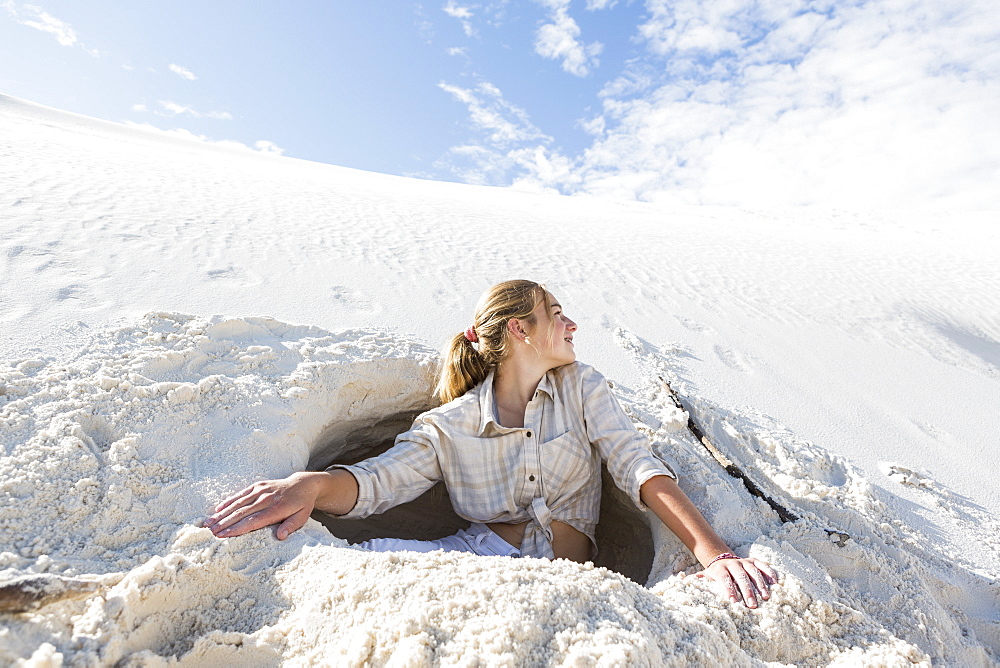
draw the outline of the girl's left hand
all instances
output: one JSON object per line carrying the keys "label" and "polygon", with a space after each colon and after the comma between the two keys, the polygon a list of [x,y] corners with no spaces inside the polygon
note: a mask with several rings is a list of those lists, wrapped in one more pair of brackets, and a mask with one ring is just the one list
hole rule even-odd
{"label": "girl's left hand", "polygon": [[750,558],[719,559],[704,570],[696,574],[695,577],[708,579],[715,584],[721,596],[734,603],[742,600],[747,607],[755,609],[758,605],[758,596],[765,601],[770,598],[769,588],[778,582],[777,573],[765,562]]}

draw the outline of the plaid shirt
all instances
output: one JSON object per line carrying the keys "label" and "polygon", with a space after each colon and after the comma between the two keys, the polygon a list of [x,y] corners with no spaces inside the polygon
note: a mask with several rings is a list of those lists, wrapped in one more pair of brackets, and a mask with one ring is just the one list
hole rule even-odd
{"label": "plaid shirt", "polygon": [[395,446],[381,455],[344,467],[358,480],[359,494],[355,507],[343,517],[363,518],[416,498],[438,481],[444,480],[457,514],[469,521],[516,523],[528,521],[521,547],[522,555],[553,558],[551,520],[563,522],[586,534],[596,546],[594,537],[599,515],[601,488],[600,463],[603,458],[612,477],[642,511],[645,507],[639,496],[640,485],[656,475],[676,477],[670,468],[652,453],[647,438],[638,432],[611,392],[604,376],[588,365],[577,362],[547,372],[525,410],[523,429],[500,426],[494,410],[493,374],[458,399],[418,416],[410,430],[396,437]]}

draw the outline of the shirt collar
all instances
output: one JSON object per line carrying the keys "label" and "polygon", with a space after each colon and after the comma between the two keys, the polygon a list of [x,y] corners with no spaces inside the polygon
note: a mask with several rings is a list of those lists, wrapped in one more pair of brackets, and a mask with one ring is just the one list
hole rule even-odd
{"label": "shirt collar", "polygon": [[552,378],[555,370],[550,370],[543,377],[539,383],[538,387],[536,388],[536,392],[543,392],[549,395],[549,396],[553,401],[557,401],[558,397],[557,390]]}
{"label": "shirt collar", "polygon": [[[515,430],[517,428],[507,428],[500,424],[494,410],[495,403],[493,382],[494,378],[494,371],[490,371],[486,378],[478,389],[481,417],[478,436],[482,437],[487,431],[491,423],[495,429],[504,433]],[[553,370],[549,370],[541,379],[536,389],[536,396],[540,391],[546,394],[555,402],[559,401],[555,384],[552,379]]]}

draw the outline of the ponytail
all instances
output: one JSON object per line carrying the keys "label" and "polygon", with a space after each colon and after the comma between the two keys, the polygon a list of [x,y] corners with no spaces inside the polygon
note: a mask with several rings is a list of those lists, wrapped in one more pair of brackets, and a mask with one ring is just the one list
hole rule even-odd
{"label": "ponytail", "polygon": [[[434,395],[442,402],[446,403],[462,395],[483,381],[509,354],[507,322],[514,318],[534,323],[533,311],[538,304],[546,299],[546,291],[541,284],[525,280],[512,280],[495,285],[481,297],[476,309],[474,324],[468,336],[465,332],[454,336],[444,354],[444,359]],[[476,339],[475,346],[470,338]]]}
{"label": "ponytail", "polygon": [[442,369],[435,391],[435,395],[443,404],[462,395],[470,389],[484,380],[488,375],[490,368],[463,332],[454,337],[445,352]]}

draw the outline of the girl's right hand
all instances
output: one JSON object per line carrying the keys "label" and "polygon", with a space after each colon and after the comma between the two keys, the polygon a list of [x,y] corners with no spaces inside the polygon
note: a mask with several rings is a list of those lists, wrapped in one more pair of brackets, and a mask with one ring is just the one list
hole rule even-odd
{"label": "girl's right hand", "polygon": [[315,506],[325,478],[329,478],[329,474],[324,472],[300,472],[283,479],[258,482],[223,501],[215,509],[215,513],[203,522],[203,526],[210,529],[216,537],[234,537],[275,524],[279,524],[275,534],[279,540],[283,540],[306,523]]}
{"label": "girl's right hand", "polygon": [[748,608],[757,608],[762,601],[770,598],[770,587],[778,583],[778,574],[770,565],[761,560],[749,558],[719,559],[693,577],[707,579],[716,584],[719,595],[733,603],[743,602]]}

